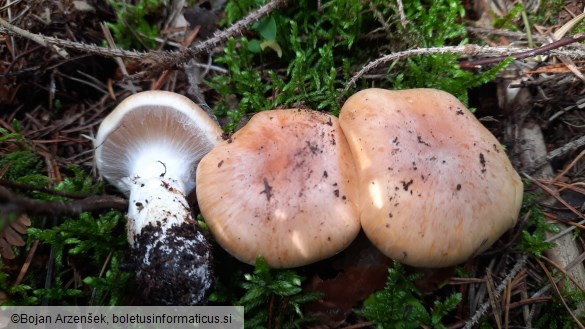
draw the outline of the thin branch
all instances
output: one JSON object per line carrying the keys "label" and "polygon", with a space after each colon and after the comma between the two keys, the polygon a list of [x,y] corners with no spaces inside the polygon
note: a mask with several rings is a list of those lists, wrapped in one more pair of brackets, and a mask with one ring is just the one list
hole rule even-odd
{"label": "thin branch", "polygon": [[505,59],[511,57],[518,59],[522,59],[541,54],[548,53],[552,55],[563,55],[572,58],[581,58],[585,56],[584,51],[572,50],[558,50],[557,48],[573,43],[585,40],[585,34],[581,34],[574,37],[568,37],[535,49],[530,49],[514,47],[493,47],[470,44],[462,46],[450,46],[412,49],[383,56],[369,63],[365,66],[353,76],[342,91],[340,97],[343,98],[350,88],[364,75],[374,69],[389,62],[400,60],[416,56],[439,54],[460,54],[468,57],[472,57],[480,55],[485,56],[489,56],[500,55],[497,57],[486,58],[473,61],[464,61],[460,63],[460,67],[466,69],[476,69],[483,65],[499,63]]}
{"label": "thin branch", "polygon": [[128,206],[128,201],[122,198],[108,195],[96,196],[92,196],[79,200],[68,201],[46,202],[36,200],[15,194],[3,187],[0,187],[0,214],[5,213],[21,213],[34,214],[55,215],[78,216],[83,212],[107,209],[114,209],[122,211],[127,210]]}
{"label": "thin branch", "polygon": [[[551,50],[560,48],[567,45],[585,40],[585,34],[581,34],[576,36],[563,38],[557,41],[552,42],[543,46],[518,53],[512,54],[511,56],[514,57],[519,60],[538,55],[543,54]],[[464,69],[468,69],[473,70],[485,65],[498,63],[504,60],[509,56],[499,56],[501,57],[479,59],[472,61],[464,61],[460,63],[460,67]]]}
{"label": "thin branch", "polygon": [[0,25],[16,35],[29,39],[46,47],[53,47],[58,46],[87,53],[99,55],[106,57],[119,57],[139,59],[148,55],[149,53],[121,50],[123,49],[112,49],[90,44],[81,43],[33,33],[19,28],[11,24],[0,18]]}
{"label": "thin branch", "polygon": [[26,259],[13,285],[14,286],[18,286],[24,279],[24,278],[28,271],[32,262],[32,260],[36,252],[37,248],[40,243],[40,241],[39,240],[35,240],[32,245],[29,251]]}
{"label": "thin branch", "polygon": [[405,29],[408,22],[405,13],[404,9],[404,5],[402,1],[401,0],[397,0],[399,16],[400,16],[400,20],[403,27],[404,27]]}
{"label": "thin branch", "polygon": [[174,64],[181,64],[186,62],[198,54],[202,52],[208,51],[213,48],[226,41],[231,37],[242,34],[244,29],[268,14],[277,9],[286,5],[287,0],[273,0],[232,25],[228,28],[224,30],[216,32],[212,37],[202,42],[196,44],[187,50],[187,54],[184,54],[180,61]]}
{"label": "thin branch", "polygon": [[44,187],[34,186],[36,185],[18,183],[2,179],[0,179],[0,186],[14,190],[27,191],[35,191],[68,198],[75,199],[83,199],[92,196],[89,194],[69,193],[48,188]]}
{"label": "thin branch", "polygon": [[523,171],[529,174],[531,174],[539,170],[546,165],[551,161],[556,159],[582,147],[585,146],[585,135],[575,140],[569,142],[562,146],[547,153],[546,157],[537,161],[530,166],[523,168]]}
{"label": "thin branch", "polygon": [[41,35],[32,33],[23,29],[17,27],[0,18],[0,26],[1,26],[14,33],[20,35],[33,41],[45,47],[51,48],[58,53],[61,57],[65,58],[69,58],[69,54],[65,50],[61,49],[54,45],[49,44],[45,38]]}
{"label": "thin branch", "polygon": [[465,54],[469,56],[473,56],[483,52],[480,50],[491,47],[483,47],[475,45],[467,45],[463,46],[434,47],[430,48],[421,48],[408,50],[386,55],[371,62],[365,66],[351,78],[342,92],[340,97],[343,98],[347,92],[362,76],[375,68],[392,61],[400,60],[415,56],[437,54],[445,54],[449,53],[454,54]]}
{"label": "thin branch", "polygon": [[226,29],[215,33],[211,38],[196,44],[191,48],[179,51],[152,51],[146,52],[130,51],[119,49],[112,49],[90,44],[80,43],[39,34],[35,34],[19,28],[5,21],[0,18],[0,25],[15,34],[32,40],[44,46],[57,46],[65,48],[98,55],[106,57],[115,57],[130,58],[140,60],[146,66],[142,73],[130,77],[133,78],[141,78],[147,75],[156,75],[165,70],[173,68],[185,63],[199,54],[203,52],[208,52],[215,47],[226,41],[231,37],[242,34],[244,29],[276,9],[285,5],[288,0],[273,0],[232,25]]}
{"label": "thin branch", "polygon": [[130,77],[132,79],[140,79],[152,75],[158,75],[164,70],[173,68],[186,63],[199,54],[205,52],[209,52],[215,47],[226,41],[231,37],[242,34],[244,29],[263,17],[282,6],[286,5],[287,0],[273,0],[232,25],[226,29],[221,31],[217,31],[212,37],[204,41],[197,43],[191,47],[181,51],[167,52],[160,52],[155,56],[143,57],[142,62],[150,68]]}

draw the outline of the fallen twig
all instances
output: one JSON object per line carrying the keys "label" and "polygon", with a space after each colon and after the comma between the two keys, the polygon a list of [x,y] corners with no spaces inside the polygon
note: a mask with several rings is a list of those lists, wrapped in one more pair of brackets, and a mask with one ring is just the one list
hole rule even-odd
{"label": "fallen twig", "polygon": [[119,57],[136,59],[142,61],[145,66],[142,73],[136,74],[129,78],[143,78],[147,75],[158,75],[164,70],[173,68],[185,63],[202,52],[209,51],[216,46],[226,41],[231,37],[241,34],[245,28],[274,10],[286,4],[287,0],[273,0],[243,18],[224,30],[218,31],[210,38],[194,45],[190,48],[179,51],[151,51],[147,52],[131,51],[119,49],[112,49],[90,44],[81,43],[42,35],[29,32],[13,25],[0,18],[0,25],[15,34],[32,40],[45,46],[60,47],[98,55],[108,57]]}
{"label": "fallen twig", "polygon": [[46,40],[44,36],[37,34],[35,34],[10,24],[6,21],[0,18],[0,26],[1,26],[14,33],[20,35],[33,41],[45,47],[51,48],[59,55],[64,58],[69,58],[69,54],[65,50],[61,49],[55,45]]}
{"label": "fallen twig", "polygon": [[19,213],[36,214],[55,215],[78,216],[83,212],[107,209],[114,209],[122,211],[128,209],[128,201],[119,197],[106,195],[96,196],[91,196],[80,200],[66,201],[45,202],[32,199],[12,193],[10,190],[0,186],[0,213]]}
{"label": "fallen twig", "polygon": [[494,64],[501,62],[509,57],[513,57],[519,60],[538,55],[540,55],[567,45],[585,40],[585,34],[581,34],[571,37],[566,37],[561,39],[542,46],[540,47],[509,55],[502,56],[468,61],[464,61],[460,62],[460,67],[464,69],[473,70],[480,68],[485,65]]}
{"label": "fallen twig", "polygon": [[70,193],[56,190],[44,187],[39,187],[34,185],[18,183],[2,179],[0,179],[0,186],[14,190],[27,191],[34,191],[41,192],[57,196],[60,196],[73,199],[83,199],[92,196],[89,194],[84,194]]}
{"label": "fallen twig", "polygon": [[374,69],[386,63],[417,56],[440,54],[460,54],[468,57],[483,56],[498,56],[470,61],[463,61],[459,64],[462,68],[475,69],[483,65],[499,63],[505,59],[511,57],[518,59],[522,59],[537,55],[548,53],[557,56],[561,55],[569,58],[576,59],[585,57],[585,52],[578,50],[560,50],[556,48],[573,43],[585,40],[585,34],[581,34],[577,36],[564,38],[560,40],[536,49],[532,49],[513,47],[493,47],[470,44],[462,46],[450,46],[413,49],[394,53],[381,57],[371,62],[366,65],[352,77],[340,94],[340,100],[344,97],[350,88],[364,75]]}
{"label": "fallen twig", "polygon": [[[585,286],[585,268],[582,263],[575,263],[576,259],[580,258],[581,252],[579,247],[575,240],[568,233],[576,227],[574,226],[567,227],[564,223],[558,222],[557,225],[562,231],[555,235],[551,232],[545,231],[546,241],[544,242],[555,241],[556,246],[546,251],[547,257],[569,272],[574,279],[578,282],[580,286]],[[547,156],[547,150],[543,135],[540,126],[530,123],[525,123],[519,127],[518,137],[521,145],[520,153],[520,158],[524,167],[533,168],[534,164],[540,161]],[[533,174],[534,179],[524,173],[525,177],[527,177],[541,189],[546,192],[549,196],[541,201],[541,205],[548,206],[552,206],[556,200],[562,204],[577,216],[585,221],[584,215],[559,196],[557,191],[553,188],[542,184],[539,179],[551,180],[555,179],[552,167],[547,163],[538,171]],[[585,307],[585,303],[581,303],[577,306],[577,310],[583,310]],[[573,266],[569,270],[569,265]]]}

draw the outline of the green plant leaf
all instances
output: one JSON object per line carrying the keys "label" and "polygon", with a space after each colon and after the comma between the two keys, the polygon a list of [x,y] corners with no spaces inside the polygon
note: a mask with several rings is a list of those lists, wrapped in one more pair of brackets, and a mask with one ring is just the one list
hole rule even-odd
{"label": "green plant leaf", "polygon": [[263,50],[265,50],[265,48],[269,48],[275,51],[276,52],[278,57],[281,58],[282,56],[282,50],[277,42],[273,40],[269,40],[265,41],[260,44],[260,48]]}
{"label": "green plant leaf", "polygon": [[275,21],[274,17],[270,16],[271,17],[266,17],[259,21],[258,26],[257,24],[256,29],[264,39],[269,41],[273,41],[276,39],[277,29],[276,21]]}
{"label": "green plant leaf", "polygon": [[247,45],[247,49],[251,52],[257,54],[259,54],[263,49],[261,46],[261,42],[257,39],[252,39],[248,41]]}

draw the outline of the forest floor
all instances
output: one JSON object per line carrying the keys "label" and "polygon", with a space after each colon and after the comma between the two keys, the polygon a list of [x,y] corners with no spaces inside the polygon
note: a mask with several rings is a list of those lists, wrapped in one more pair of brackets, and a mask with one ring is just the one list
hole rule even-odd
{"label": "forest floor", "polygon": [[259,263],[256,268],[240,263],[215,244],[216,286],[209,298],[212,305],[246,304],[246,325],[273,328],[296,326],[327,328],[402,327],[584,328],[585,318],[585,245],[584,241],[585,205],[585,46],[584,1],[491,1],[487,0],[395,1],[344,0],[334,1],[208,1],[4,0],[0,2],[0,196],[0,303],[23,305],[143,305],[129,266],[124,214],[129,204],[120,192],[100,179],[94,163],[93,139],[102,120],[121,101],[135,92],[160,89],[184,94],[213,113],[228,134],[238,131],[255,112],[276,108],[303,107],[338,114],[344,100],[360,89],[371,87],[398,89],[425,87],[443,89],[457,96],[498,139],[525,183],[524,202],[518,223],[487,251],[457,267],[435,270],[404,267],[381,255],[362,234],[348,249],[329,260],[292,270],[272,270]]}

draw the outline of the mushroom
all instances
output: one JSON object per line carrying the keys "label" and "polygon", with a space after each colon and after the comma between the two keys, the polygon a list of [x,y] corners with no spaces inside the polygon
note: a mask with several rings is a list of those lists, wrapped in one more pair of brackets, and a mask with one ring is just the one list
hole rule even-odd
{"label": "mushroom", "polygon": [[431,89],[421,89],[394,91],[378,89],[366,89],[355,94],[343,105],[340,115],[340,124],[349,144],[358,170],[360,198],[360,216],[362,227],[372,243],[388,256],[406,264],[417,267],[445,267],[461,263],[487,249],[506,231],[515,225],[520,210],[524,186],[498,141],[454,96],[442,91]]}
{"label": "mushroom", "polygon": [[197,170],[198,202],[201,212],[218,243],[231,254],[241,261],[251,264],[261,255],[272,268],[289,268],[305,265],[332,256],[347,247],[358,234],[360,227],[357,209],[358,195],[355,186],[357,179],[355,168],[347,142],[340,129],[337,118],[327,114],[308,110],[289,109],[265,111],[255,114],[246,125],[226,141],[222,142],[201,160]]}
{"label": "mushroom", "polygon": [[196,166],[201,158],[221,140],[222,129],[199,107],[186,97],[175,93],[163,91],[147,91],[130,96],[118,105],[101,123],[95,141],[95,159],[100,174],[129,198],[129,204],[127,230],[132,256],[135,261],[137,281],[143,286],[147,300],[159,304],[199,304],[204,302],[212,283],[212,258],[210,246],[193,218],[186,196],[194,190]]}

